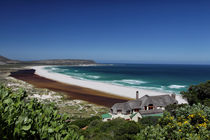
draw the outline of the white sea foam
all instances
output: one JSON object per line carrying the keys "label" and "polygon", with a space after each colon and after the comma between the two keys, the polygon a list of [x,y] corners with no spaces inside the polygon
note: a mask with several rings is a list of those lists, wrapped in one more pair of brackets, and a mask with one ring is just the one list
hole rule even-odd
{"label": "white sea foam", "polygon": [[54,70],[52,71],[58,70],[58,68],[52,67],[47,67],[51,69],[49,70]]}
{"label": "white sea foam", "polygon": [[125,79],[121,80],[115,80],[116,82],[120,82],[129,84],[133,85],[137,85],[141,84],[146,83],[145,81],[135,80],[128,79]]}
{"label": "white sea foam", "polygon": [[156,90],[165,92],[164,87],[165,86],[157,87],[151,87],[141,86],[141,88],[149,90]]}
{"label": "white sea foam", "polygon": [[[68,75],[66,75],[54,72],[49,72],[45,69],[43,68],[47,66],[36,66],[31,68],[36,69],[35,74],[51,79],[61,82],[65,83],[79,86],[96,90],[105,92],[107,93],[125,97],[134,98],[135,98],[136,94],[136,91],[139,91],[139,97],[141,97],[145,95],[154,96],[159,95],[169,94],[171,93],[162,91],[154,90],[150,90],[131,87],[127,87],[115,85],[108,83],[100,82],[96,81],[86,80],[76,79]],[[187,103],[187,101],[180,96],[182,95],[177,95],[176,98],[179,104],[183,103]]]}
{"label": "white sea foam", "polygon": [[185,88],[187,86],[181,85],[169,85],[171,86],[167,86],[172,89],[176,89]]}
{"label": "white sea foam", "polygon": [[88,78],[97,79],[101,78],[99,77],[101,76],[89,75],[85,77],[87,77]]}

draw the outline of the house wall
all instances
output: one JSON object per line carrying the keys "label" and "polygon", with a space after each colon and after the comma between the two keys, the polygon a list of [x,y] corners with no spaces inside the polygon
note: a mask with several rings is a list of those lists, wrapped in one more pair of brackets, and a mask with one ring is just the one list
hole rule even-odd
{"label": "house wall", "polygon": [[140,113],[137,113],[132,119],[133,121],[138,122],[139,118],[143,118],[142,117]]}
{"label": "house wall", "polygon": [[159,109],[165,110],[165,107],[159,106],[156,108]]}
{"label": "house wall", "polygon": [[130,119],[130,114],[126,115],[122,114],[115,114],[117,115],[112,115],[112,119],[119,118]]}

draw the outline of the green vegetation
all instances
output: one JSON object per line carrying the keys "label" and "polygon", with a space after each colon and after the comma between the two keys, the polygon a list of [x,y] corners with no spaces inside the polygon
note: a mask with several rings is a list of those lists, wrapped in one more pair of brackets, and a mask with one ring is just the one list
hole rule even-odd
{"label": "green vegetation", "polygon": [[[210,139],[210,114],[209,99],[210,83],[209,81],[196,86],[191,86],[187,92],[182,92],[182,93],[190,103],[189,105],[185,104],[179,105],[171,105],[167,106],[163,116],[151,116],[143,117],[138,123],[121,119],[117,119],[106,122],[102,122],[101,118],[97,116],[82,118],[70,118],[71,114],[68,115],[64,114],[59,114],[57,108],[52,104],[44,104],[34,99],[32,100],[27,98],[26,92],[23,91],[13,92],[9,89],[3,86],[0,87],[0,135],[1,139],[63,139],[78,140],[82,139],[97,140],[166,140],[177,140],[181,139],[192,140],[198,140],[196,139],[205,140]],[[71,120],[75,119],[75,121]]]}
{"label": "green vegetation", "polygon": [[27,100],[26,97],[27,97],[26,92],[20,90],[19,92],[13,92],[9,89],[1,85],[0,90],[0,135],[1,139],[44,139],[58,139],[56,140],[62,139],[81,140],[84,138],[81,136],[70,127],[69,128],[70,122],[67,120],[71,119],[65,114],[59,114],[56,108],[52,103],[48,105],[39,103],[37,100]]}
{"label": "green vegetation", "polygon": [[81,131],[81,132],[85,137],[86,139],[97,140],[121,140],[134,139],[135,136],[140,130],[139,124],[132,121],[127,121],[123,119],[115,119],[115,120],[104,122],[97,120],[92,121],[88,126],[86,130]]}
{"label": "green vegetation", "polygon": [[156,116],[150,116],[146,117],[143,117],[139,122],[139,123],[142,128],[146,128],[145,127],[154,125],[158,124],[158,120],[162,117]]}
{"label": "green vegetation", "polygon": [[90,121],[91,122],[94,120],[100,120],[102,119],[98,116],[92,116],[94,117],[86,118],[82,118],[72,122],[71,125],[75,125],[79,127],[79,128],[83,128],[87,126],[89,123],[90,125]]}
{"label": "green vegetation", "polygon": [[210,81],[207,81],[207,82],[199,84],[200,85],[193,85],[189,87],[188,91],[184,92],[184,91],[180,93],[184,96],[182,97],[185,97],[190,105],[196,104],[199,103],[203,104],[207,106],[210,106]]}
{"label": "green vegetation", "polygon": [[139,140],[149,139],[154,140],[158,140],[177,139],[175,140],[183,139],[187,139],[198,140],[196,139],[205,140],[210,139],[210,124],[209,120],[210,114],[210,108],[199,104],[197,105],[189,106],[189,105],[180,108],[176,110],[176,117],[167,112],[165,112],[163,117],[160,119],[158,124],[154,126],[149,126],[147,127],[139,133],[136,137]]}

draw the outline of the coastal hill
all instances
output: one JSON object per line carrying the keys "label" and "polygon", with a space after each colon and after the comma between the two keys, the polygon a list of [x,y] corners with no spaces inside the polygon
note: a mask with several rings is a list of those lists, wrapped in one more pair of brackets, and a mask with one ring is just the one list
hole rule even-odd
{"label": "coastal hill", "polygon": [[30,64],[47,65],[72,65],[87,64],[94,64],[96,63],[92,60],[88,60],[72,59],[53,59],[51,60],[47,60],[31,61],[25,61],[22,63],[27,64],[29,63]]}
{"label": "coastal hill", "polygon": [[15,64],[20,63],[20,61],[14,60],[9,59],[3,56],[0,56],[0,65],[9,64]]}
{"label": "coastal hill", "polygon": [[88,64],[96,64],[93,60],[89,60],[73,59],[58,59],[44,60],[28,61],[22,61],[12,60],[7,58],[3,56],[0,56],[0,65],[11,64],[19,64],[34,65],[73,65]]}

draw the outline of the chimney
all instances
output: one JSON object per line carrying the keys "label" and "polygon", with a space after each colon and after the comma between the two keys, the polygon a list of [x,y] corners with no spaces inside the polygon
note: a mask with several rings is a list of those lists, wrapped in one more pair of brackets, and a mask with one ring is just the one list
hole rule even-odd
{"label": "chimney", "polygon": [[174,94],[171,94],[171,97],[175,99],[176,99],[176,94],[172,93]]}
{"label": "chimney", "polygon": [[139,97],[139,93],[140,92],[136,91],[136,99],[140,98]]}

